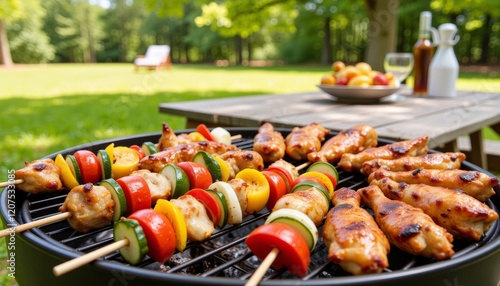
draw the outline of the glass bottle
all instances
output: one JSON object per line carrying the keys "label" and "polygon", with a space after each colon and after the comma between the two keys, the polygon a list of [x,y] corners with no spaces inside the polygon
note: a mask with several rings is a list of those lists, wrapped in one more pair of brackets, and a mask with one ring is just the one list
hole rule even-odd
{"label": "glass bottle", "polygon": [[414,59],[414,70],[413,74],[414,80],[414,86],[413,93],[416,95],[427,95],[428,72],[430,63],[433,55],[433,46],[430,40],[430,31],[431,27],[432,15],[430,11],[425,11],[420,14],[419,33],[419,38],[415,45],[413,49]]}

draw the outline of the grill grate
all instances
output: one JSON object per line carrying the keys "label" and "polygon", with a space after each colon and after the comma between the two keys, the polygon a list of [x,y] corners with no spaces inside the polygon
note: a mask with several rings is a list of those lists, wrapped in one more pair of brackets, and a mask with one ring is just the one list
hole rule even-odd
{"label": "grill grate", "polygon": [[[201,242],[188,242],[186,249],[182,253],[176,252],[172,258],[163,265],[147,258],[135,267],[173,274],[178,274],[205,277],[222,277],[246,281],[261,262],[246,247],[245,238],[254,228],[263,223],[269,214],[268,209],[259,213],[246,217],[241,225],[227,226],[223,229],[218,229],[208,240]],[[38,236],[59,247],[65,247],[73,251],[87,253],[113,242],[112,225],[85,234],[79,233],[73,230],[65,220],[41,227],[35,231]],[[57,214],[59,206],[64,202],[66,193],[54,195],[50,194],[28,195],[23,205],[22,220],[26,222],[39,219]],[[349,277],[350,275],[338,266],[327,259],[327,250],[320,236],[317,246],[311,254],[311,264],[307,276],[301,279],[305,280],[323,278]],[[424,265],[435,263],[435,260],[421,257],[416,257],[401,251],[395,247],[391,247],[391,251],[389,255],[390,268],[383,270],[387,273],[409,269]],[[498,220],[480,242],[454,241],[456,255],[452,259],[465,255],[496,239],[500,233]],[[349,173],[339,169],[340,180],[338,187],[348,187],[355,190],[366,185],[366,179],[361,173]],[[271,268],[266,274],[265,279],[299,279],[283,269],[277,269]],[[243,149],[252,149],[253,137],[249,135],[233,143]],[[114,252],[102,259],[125,264],[118,252]],[[489,200],[488,205],[498,212],[495,205]],[[318,229],[321,235],[322,225]],[[128,142],[134,145],[138,142]],[[69,149],[67,153],[75,151]],[[293,162],[297,165],[301,162]],[[102,148],[97,145],[96,149]]]}

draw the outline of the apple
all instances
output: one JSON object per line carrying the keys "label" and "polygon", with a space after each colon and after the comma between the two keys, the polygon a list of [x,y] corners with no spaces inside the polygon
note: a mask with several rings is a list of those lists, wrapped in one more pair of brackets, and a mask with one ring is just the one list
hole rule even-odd
{"label": "apple", "polygon": [[378,74],[373,77],[373,85],[383,85],[385,86],[389,84],[389,80],[387,78],[384,74]]}
{"label": "apple", "polygon": [[347,85],[348,81],[349,81],[347,77],[342,77],[344,78],[337,78],[336,85]]}

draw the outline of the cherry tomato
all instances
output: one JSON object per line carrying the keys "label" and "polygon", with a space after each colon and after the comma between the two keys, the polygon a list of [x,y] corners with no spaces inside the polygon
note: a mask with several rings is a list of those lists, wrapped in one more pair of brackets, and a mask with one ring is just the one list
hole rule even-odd
{"label": "cherry tomato", "polygon": [[276,166],[271,166],[267,168],[267,171],[271,171],[276,173],[280,175],[284,180],[286,185],[287,193],[290,193],[291,189],[292,189],[291,186],[294,179],[293,178],[291,174],[287,170],[282,167]]}
{"label": "cherry tomato", "polygon": [[127,216],[139,210],[143,209],[150,208],[152,203],[151,198],[150,190],[144,178],[137,176],[126,176],[120,178],[116,180],[123,190],[125,195],[127,206]]}
{"label": "cherry tomato", "polygon": [[86,150],[79,150],[74,153],[74,156],[80,169],[83,184],[88,183],[96,183],[100,181],[101,177],[101,169],[99,161],[97,157],[93,152]]}
{"label": "cherry tomato", "polygon": [[265,224],[260,226],[250,233],[246,240],[246,243],[249,248],[255,255],[261,259],[263,259],[276,247],[279,251],[277,258],[274,260],[273,265],[278,268],[285,267],[292,273],[302,277],[305,276],[310,263],[310,252],[307,244],[303,237],[293,228],[283,223],[273,222],[275,223]]}
{"label": "cherry tomato", "polygon": [[207,189],[212,183],[212,177],[209,171],[203,165],[193,162],[188,161],[184,162],[180,162],[176,165],[183,170],[189,178],[190,186],[192,189],[196,188]]}
{"label": "cherry tomato", "polygon": [[214,197],[213,197],[204,189],[198,188],[196,188],[189,191],[184,195],[190,195],[197,199],[199,201],[204,205],[206,210],[215,226],[217,226],[221,217],[221,210],[217,202]]}
{"label": "cherry tomato", "polygon": [[129,148],[137,152],[137,153],[139,157],[139,159],[141,159],[145,157],[145,154],[141,147],[137,145],[131,145]]}
{"label": "cherry tomato", "polygon": [[129,219],[134,219],[138,221],[144,232],[147,240],[148,249],[148,255],[156,261],[160,263],[163,263],[169,259],[174,253],[176,245],[176,239],[172,223],[162,214],[151,209],[142,209],[129,216]]}
{"label": "cherry tomato", "polygon": [[196,129],[197,130],[195,131],[199,133],[209,141],[214,141],[214,140],[210,132],[210,131],[205,124],[199,124]]}
{"label": "cherry tomato", "polygon": [[286,184],[282,177],[278,174],[274,172],[265,170],[267,171],[262,171],[262,173],[266,178],[269,184],[270,189],[270,193],[269,198],[266,205],[267,209],[272,210],[272,209],[276,203],[282,196],[286,194],[287,190]]}

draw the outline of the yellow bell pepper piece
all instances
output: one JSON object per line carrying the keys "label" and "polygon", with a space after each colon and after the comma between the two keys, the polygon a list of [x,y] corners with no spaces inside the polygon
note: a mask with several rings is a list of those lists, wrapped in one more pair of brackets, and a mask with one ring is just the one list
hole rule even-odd
{"label": "yellow bell pepper piece", "polygon": [[61,172],[61,180],[64,186],[70,190],[79,185],[79,184],[75,177],[71,171],[65,160],[61,154],[58,154],[55,159],[55,165],[59,167]]}
{"label": "yellow bell pepper piece", "polygon": [[172,224],[175,233],[176,239],[176,247],[179,251],[183,251],[185,249],[187,242],[187,228],[185,220],[179,208],[167,200],[163,199],[159,199],[155,205],[154,210],[166,216]]}
{"label": "yellow bell pepper piece", "polygon": [[127,147],[122,146],[118,146],[113,148],[112,175],[113,179],[117,179],[128,175],[134,171],[139,169],[138,165],[139,163],[139,157],[136,151]]}
{"label": "yellow bell pepper piece", "polygon": [[334,191],[334,187],[331,181],[325,174],[315,171],[309,171],[311,172],[306,172],[300,175],[299,177],[313,177],[319,179],[327,188],[329,193],[330,199],[333,195]]}
{"label": "yellow bell pepper piece", "polygon": [[236,174],[236,178],[242,179],[249,185],[247,193],[247,206],[246,213],[250,213],[257,212],[263,209],[266,205],[270,195],[270,188],[269,184],[267,180],[263,174],[257,170],[248,168],[244,169]]}
{"label": "yellow bell pepper piece", "polygon": [[221,171],[222,177],[221,175],[221,180],[225,182],[227,182],[229,179],[231,171],[231,169],[228,163],[221,158],[217,156],[213,156],[215,160],[219,163]]}
{"label": "yellow bell pepper piece", "polygon": [[189,133],[188,139],[192,142],[208,141],[201,133],[194,131],[196,132],[193,132]]}

